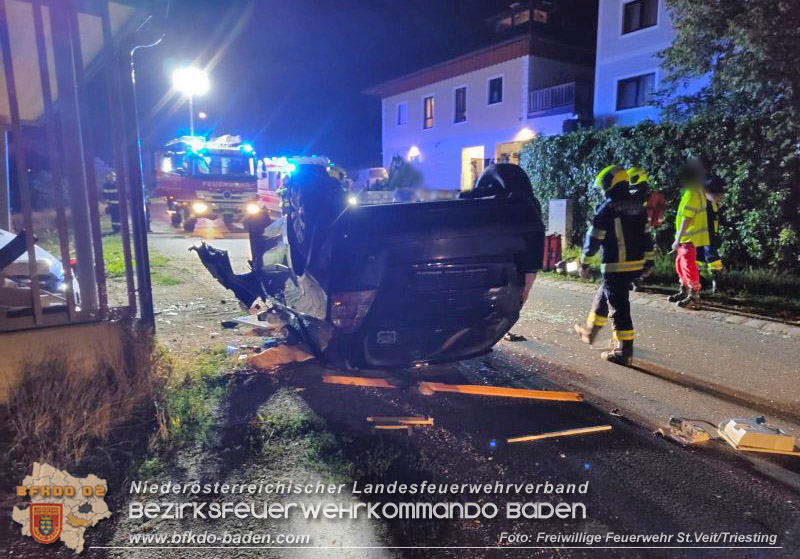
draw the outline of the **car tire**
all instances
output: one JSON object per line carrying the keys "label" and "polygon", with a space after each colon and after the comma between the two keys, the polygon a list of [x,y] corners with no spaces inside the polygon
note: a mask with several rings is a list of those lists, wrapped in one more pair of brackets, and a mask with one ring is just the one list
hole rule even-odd
{"label": "car tire", "polygon": [[529,177],[520,166],[509,163],[500,163],[488,166],[479,178],[475,187],[470,193],[472,198],[495,197],[501,197],[531,199],[536,200]]}
{"label": "car tire", "polygon": [[290,208],[287,218],[286,229],[289,248],[287,255],[292,269],[296,275],[303,275],[311,246],[307,195],[303,194],[300,188],[296,191],[290,194]]}

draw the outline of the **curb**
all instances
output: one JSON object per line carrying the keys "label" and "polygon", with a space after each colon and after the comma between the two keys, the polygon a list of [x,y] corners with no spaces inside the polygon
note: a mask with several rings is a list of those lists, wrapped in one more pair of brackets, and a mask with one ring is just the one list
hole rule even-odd
{"label": "curb", "polygon": [[643,373],[703,392],[732,403],[753,409],[762,410],[791,421],[800,424],[800,406],[790,403],[784,403],[757,396],[751,393],[734,389],[693,376],[688,375],[644,360],[634,358],[631,368]]}
{"label": "curb", "polygon": [[[721,310],[690,310],[682,309],[667,301],[664,296],[655,294],[639,292],[633,292],[631,296],[631,303],[650,306],[678,313],[686,313],[712,320],[746,327],[770,333],[800,338],[800,327],[779,322],[731,313]],[[587,293],[595,293],[596,285],[567,280],[561,281],[549,278],[537,278],[536,283],[553,286],[576,292]]]}

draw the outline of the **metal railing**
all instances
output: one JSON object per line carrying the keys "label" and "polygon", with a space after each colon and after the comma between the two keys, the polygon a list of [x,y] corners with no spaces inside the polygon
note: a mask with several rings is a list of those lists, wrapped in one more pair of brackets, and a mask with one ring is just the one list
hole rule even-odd
{"label": "metal railing", "polygon": [[529,114],[561,107],[567,107],[574,106],[576,97],[576,82],[570,82],[549,87],[534,90],[529,92],[529,103],[528,110]]}
{"label": "metal railing", "polygon": [[[32,0],[29,13],[7,10],[6,2],[0,2],[0,52],[5,88],[0,97],[6,96],[8,113],[0,116],[0,133],[11,136],[15,167],[4,190],[13,194],[0,202],[4,206],[0,226],[18,235],[15,248],[3,254],[4,269],[0,269],[0,332],[106,319],[121,314],[136,315],[138,298],[149,294],[149,286],[133,280],[132,233],[146,227],[145,221],[128,211],[145,203],[129,197],[131,182],[124,156],[131,141],[130,125],[120,117],[128,106],[122,94],[132,87],[118,66],[130,49],[115,50],[107,1],[98,2],[90,15],[98,20],[99,69],[105,73],[114,161],[117,177],[120,229],[127,296],[110,302],[107,295],[101,224],[89,107],[93,101],[86,85],[85,69],[90,65],[81,57],[83,40],[78,23],[79,1]],[[38,125],[42,130],[44,166],[31,173],[26,146]],[[8,29],[29,30],[33,49],[12,44]],[[30,96],[40,96],[40,113],[31,115]],[[14,71],[27,65],[39,70],[33,74],[20,74]],[[9,163],[5,158],[0,163],[7,174]],[[42,242],[55,256],[41,252]],[[9,199],[18,201],[12,209]],[[46,8],[50,18],[42,17]]]}

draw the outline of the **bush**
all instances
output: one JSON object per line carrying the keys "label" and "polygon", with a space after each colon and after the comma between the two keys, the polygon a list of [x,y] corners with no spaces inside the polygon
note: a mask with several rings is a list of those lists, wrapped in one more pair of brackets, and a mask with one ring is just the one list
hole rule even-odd
{"label": "bush", "polygon": [[579,245],[601,195],[592,185],[595,175],[604,167],[613,163],[644,168],[651,177],[651,184],[664,192],[668,206],[664,224],[657,232],[656,241],[662,249],[668,250],[674,234],[674,219],[679,199],[678,170],[688,156],[704,154],[712,160],[714,170],[726,184],[726,199],[721,211],[722,256],[726,263],[735,267],[750,265],[797,269],[800,243],[797,199],[793,197],[793,183],[800,168],[800,151],[796,143],[783,142],[761,121],[753,119],[724,119],[707,117],[680,123],[645,121],[634,127],[614,127],[601,130],[583,129],[567,134],[536,138],[525,144],[520,163],[530,176],[536,196],[542,201],[545,214],[549,198],[571,198],[576,200],[572,243]]}

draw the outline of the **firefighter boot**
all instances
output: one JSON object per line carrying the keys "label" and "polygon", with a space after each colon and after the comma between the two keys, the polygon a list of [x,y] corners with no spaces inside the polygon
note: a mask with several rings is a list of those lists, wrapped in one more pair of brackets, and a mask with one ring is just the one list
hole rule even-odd
{"label": "firefighter boot", "polygon": [[674,303],[682,300],[687,297],[688,291],[685,286],[681,285],[679,292],[672,295],[668,297],[668,301]]}
{"label": "firefighter boot", "polygon": [[700,302],[700,295],[699,290],[689,289],[687,294],[685,298],[678,301],[677,306],[681,308],[694,309],[698,307]]}
{"label": "firefighter boot", "polygon": [[592,324],[581,325],[579,324],[574,324],[574,330],[580,337],[583,342],[588,344],[592,344],[598,333],[603,327]]}
{"label": "firefighter boot", "polygon": [[614,348],[609,351],[601,353],[601,358],[607,361],[624,366],[631,366],[632,362],[633,348],[633,340],[627,340],[623,341],[615,341]]}

